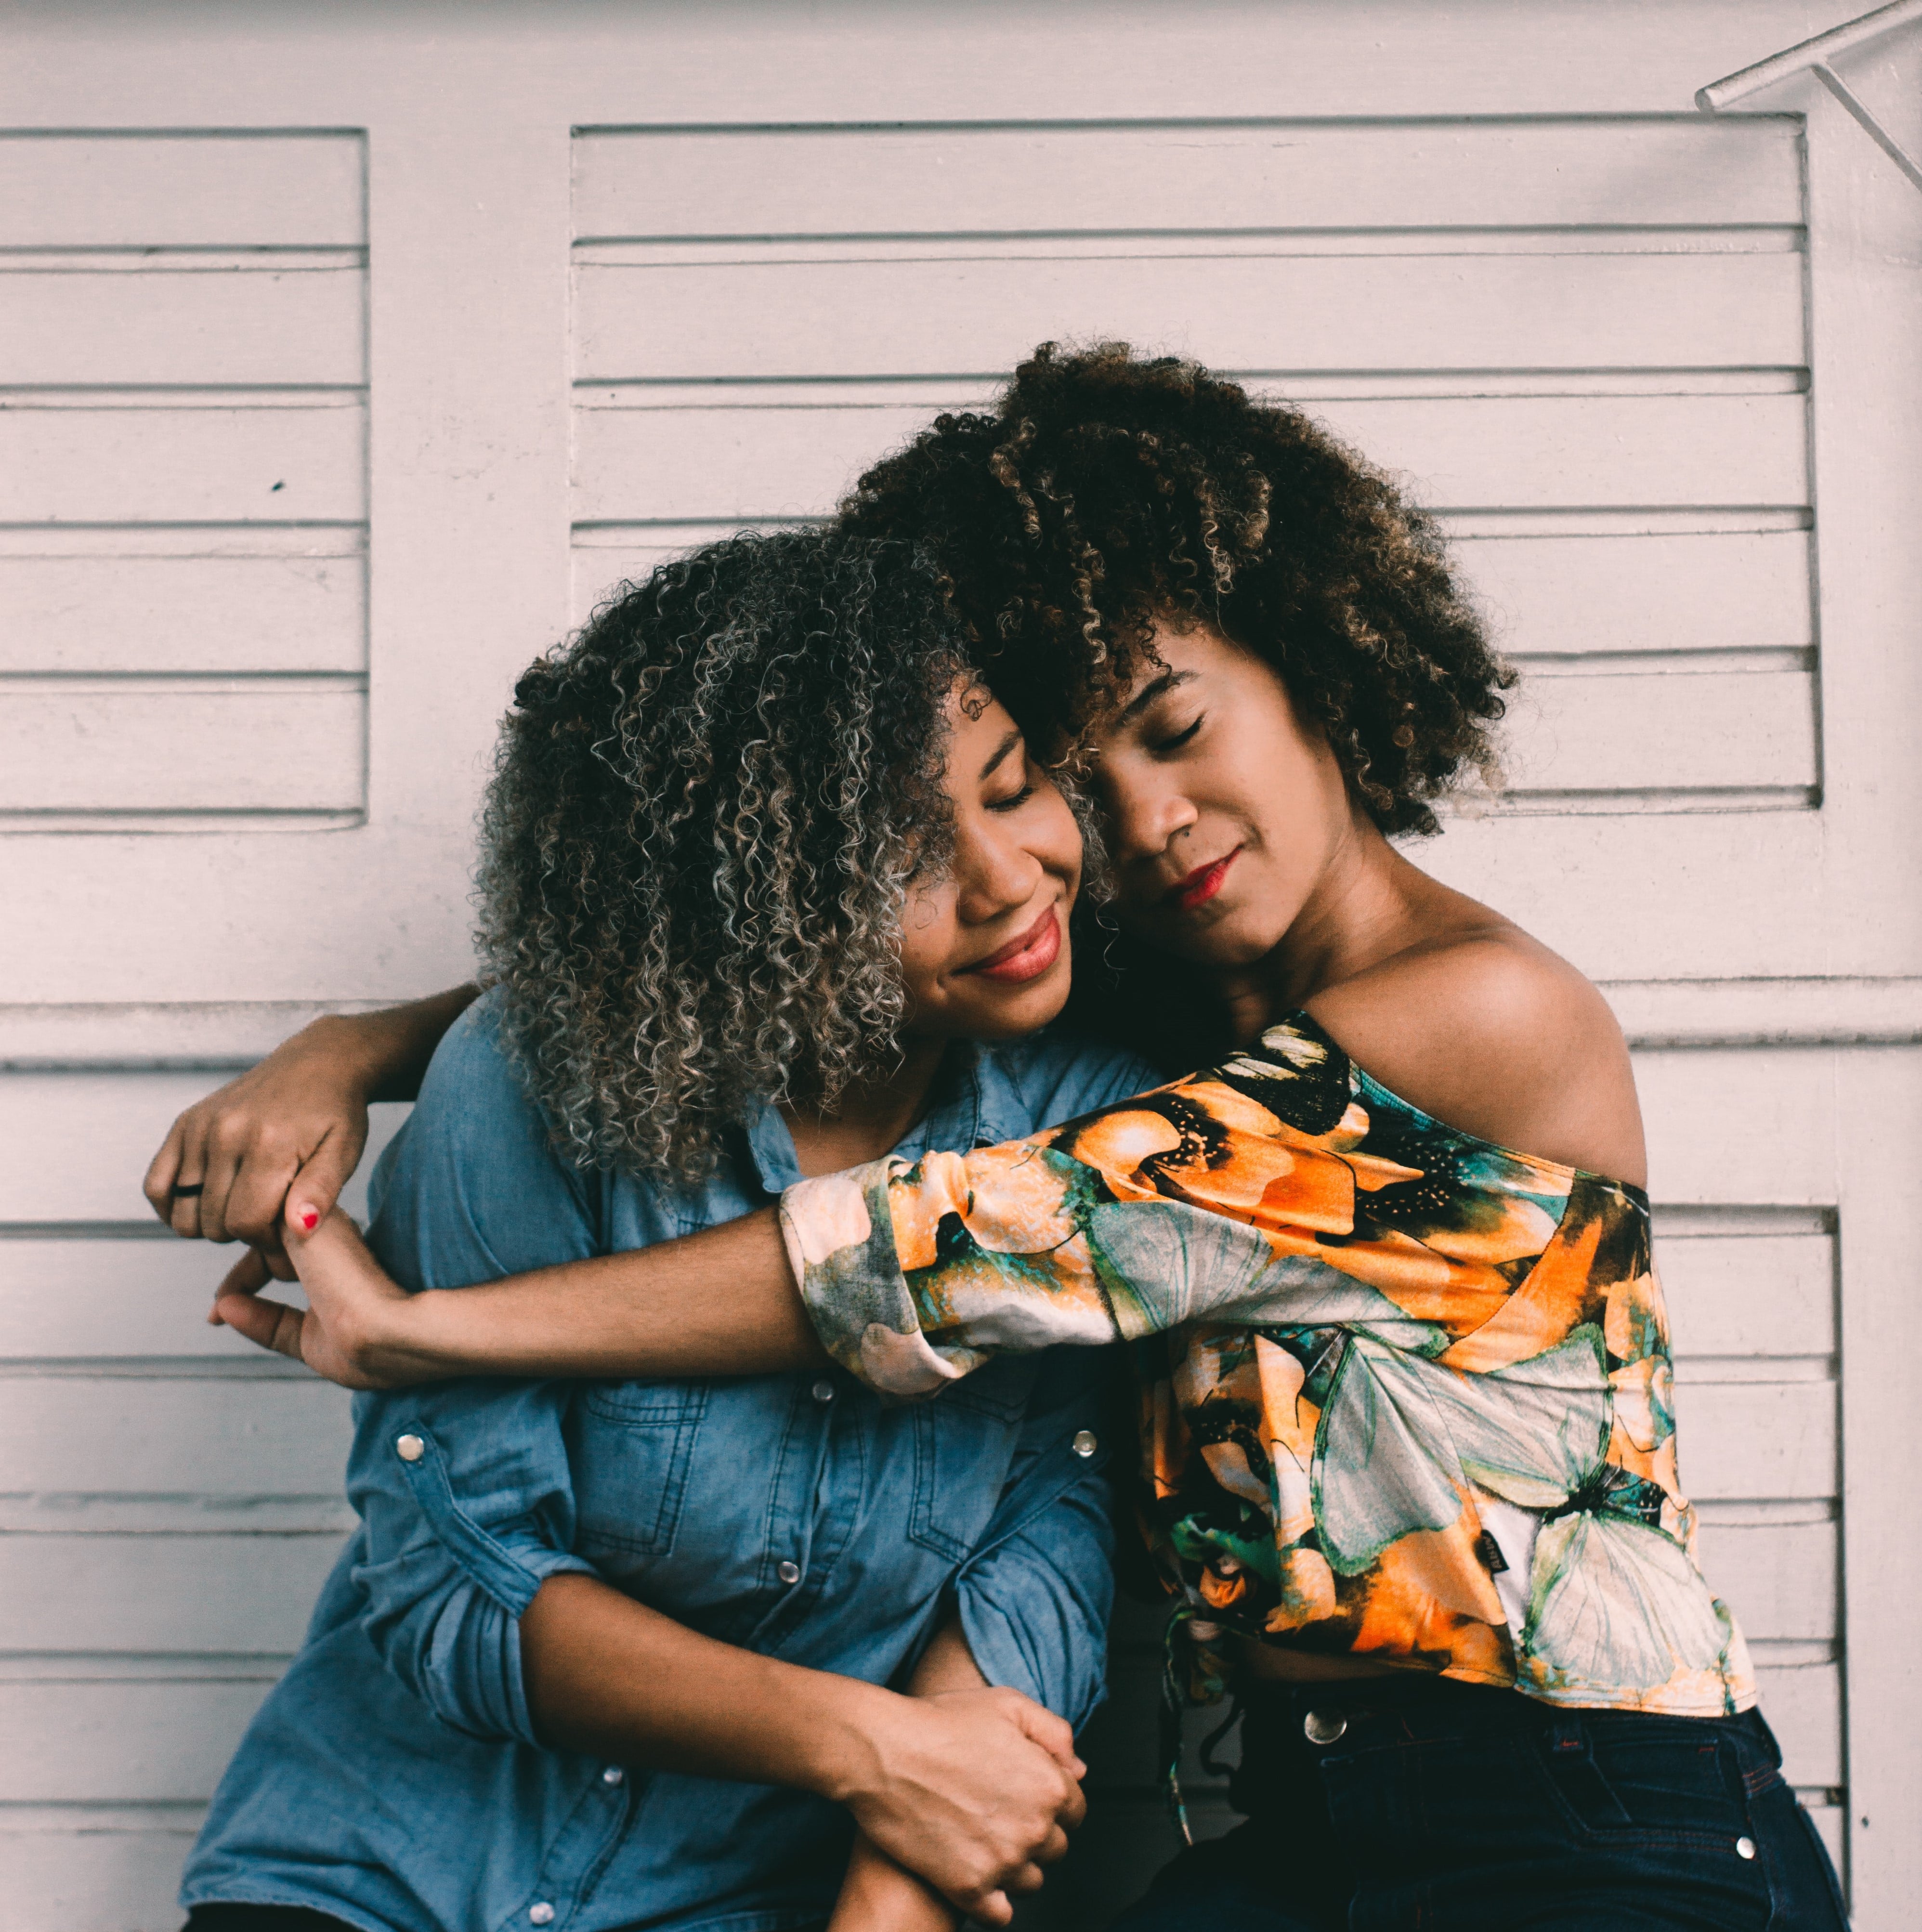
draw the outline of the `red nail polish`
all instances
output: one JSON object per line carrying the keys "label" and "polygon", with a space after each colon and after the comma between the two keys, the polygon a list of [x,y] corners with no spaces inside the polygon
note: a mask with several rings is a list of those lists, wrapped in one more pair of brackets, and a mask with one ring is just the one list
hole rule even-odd
{"label": "red nail polish", "polygon": [[310,1208],[302,1211],[299,1217],[300,1225],[304,1231],[310,1233],[317,1225],[319,1216],[316,1211]]}

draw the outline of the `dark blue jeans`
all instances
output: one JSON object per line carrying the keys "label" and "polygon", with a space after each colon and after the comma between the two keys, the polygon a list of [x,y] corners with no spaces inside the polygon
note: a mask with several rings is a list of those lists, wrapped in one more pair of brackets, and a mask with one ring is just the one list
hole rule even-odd
{"label": "dark blue jeans", "polygon": [[1512,1692],[1398,1678],[1298,1689],[1262,1684],[1245,1700],[1241,1756],[1231,1796],[1248,1822],[1181,1854],[1116,1922],[1114,1932],[1624,1932],[1633,1928],[1700,1928],[1702,1932],[1840,1932],[1846,1924],[1836,1875],[1813,1824],[1780,1774],[1780,1750],[1759,1712],[1719,1720],[1549,1708]]}

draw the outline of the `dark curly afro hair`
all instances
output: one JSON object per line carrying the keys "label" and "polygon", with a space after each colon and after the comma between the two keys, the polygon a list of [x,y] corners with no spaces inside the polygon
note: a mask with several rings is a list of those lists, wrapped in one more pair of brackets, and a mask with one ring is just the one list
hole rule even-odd
{"label": "dark curly afro hair", "polygon": [[1158,622],[1208,622],[1269,662],[1327,734],[1355,796],[1386,833],[1432,833],[1438,828],[1432,802],[1471,772],[1492,783],[1496,764],[1492,730],[1515,675],[1496,655],[1449,566],[1435,525],[1381,473],[1290,405],[1258,400],[1190,361],[1140,357],[1119,343],[1068,351],[1050,343],[1020,367],[992,413],[949,413],[865,474],[841,509],[844,527],[916,541],[931,550],[985,675],[1039,746],[1075,743],[1138,674]]}

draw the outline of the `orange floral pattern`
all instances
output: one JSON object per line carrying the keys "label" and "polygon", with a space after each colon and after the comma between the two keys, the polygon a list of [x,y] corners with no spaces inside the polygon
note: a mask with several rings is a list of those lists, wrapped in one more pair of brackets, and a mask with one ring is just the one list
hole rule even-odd
{"label": "orange floral pattern", "polygon": [[[1127,1341],[1143,1367],[1142,1424],[1152,1542],[1198,1640],[1228,1629],[1283,1647],[1354,1655],[1515,1689],[1554,1702],[1708,1715],[1747,1708],[1756,1690],[1741,1634],[1696,1567],[1694,1515],[1678,1481],[1666,1316],[1652,1262],[1646,1198],[1627,1184],[1529,1158],[1445,1126],[1401,1100],[1353,1064],[1306,1015],[1297,1014],[1224,1065],[1018,1142],[971,1153],[889,1160],[790,1190],[782,1221],[798,1279],[823,1342],[846,1366],[883,1393],[925,1397],[1002,1351]],[[1219,1681],[1219,1663],[1201,1659],[1195,1681]]]}

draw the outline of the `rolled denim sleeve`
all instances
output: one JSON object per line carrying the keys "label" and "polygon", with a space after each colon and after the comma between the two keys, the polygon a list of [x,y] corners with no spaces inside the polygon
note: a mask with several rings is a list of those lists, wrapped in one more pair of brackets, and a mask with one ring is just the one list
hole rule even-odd
{"label": "rolled denim sleeve", "polygon": [[1113,1532],[1100,1389],[1105,1360],[1086,1351],[1057,1350],[1044,1360],[1004,1492],[979,1548],[958,1572],[953,1587],[962,1626],[978,1667],[991,1683],[1017,1689],[1081,1728],[1105,1694],[1106,1634],[1113,1600]]}
{"label": "rolled denim sleeve", "polygon": [[[523,1683],[517,1621],[547,1576],[594,1568],[573,1552],[575,1504],[563,1426],[571,1384],[479,1378],[358,1397],[348,1490],[363,1520],[362,1558],[352,1573],[366,1599],[361,1626],[388,1667],[449,1726],[469,1735],[538,1743]],[[498,1048],[491,1013],[483,1006],[458,1022],[434,1058],[416,1108],[376,1174],[370,1244],[394,1276],[411,1289],[458,1287],[597,1252],[589,1183],[556,1158],[539,1112],[524,1095]]]}

